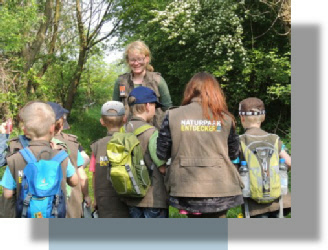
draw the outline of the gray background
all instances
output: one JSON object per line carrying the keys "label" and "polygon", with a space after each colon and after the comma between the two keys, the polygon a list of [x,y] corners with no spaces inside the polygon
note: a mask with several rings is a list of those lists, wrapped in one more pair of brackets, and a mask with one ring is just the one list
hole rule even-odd
{"label": "gray background", "polygon": [[287,240],[298,240],[303,241],[319,239],[320,217],[320,197],[323,190],[320,190],[321,183],[319,183],[320,171],[319,157],[323,150],[319,148],[319,131],[321,131],[320,113],[321,113],[319,94],[321,92],[319,79],[321,71],[320,64],[320,26],[314,25],[305,26],[293,25],[292,30],[292,153],[292,219],[253,219],[243,220],[233,219],[229,220],[229,240],[266,240],[270,239]]}

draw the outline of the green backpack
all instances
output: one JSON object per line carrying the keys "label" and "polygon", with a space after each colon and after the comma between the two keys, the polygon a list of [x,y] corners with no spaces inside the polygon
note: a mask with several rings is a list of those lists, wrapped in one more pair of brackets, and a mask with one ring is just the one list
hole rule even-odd
{"label": "green backpack", "polygon": [[149,129],[154,127],[150,125],[146,124],[136,129],[133,133],[125,132],[124,125],[119,132],[114,133],[112,138],[107,145],[107,153],[108,159],[111,165],[110,174],[111,183],[118,195],[126,197],[144,197],[146,194],[151,184],[151,181],[148,169],[144,162],[144,159],[139,139],[137,137]]}
{"label": "green backpack", "polygon": [[279,157],[278,146],[279,138],[276,134],[259,135],[261,136],[253,135],[247,135],[245,134],[240,136],[240,141],[243,155],[248,165],[250,186],[250,198],[259,203],[270,203],[277,199],[281,196],[281,187],[279,171]]}

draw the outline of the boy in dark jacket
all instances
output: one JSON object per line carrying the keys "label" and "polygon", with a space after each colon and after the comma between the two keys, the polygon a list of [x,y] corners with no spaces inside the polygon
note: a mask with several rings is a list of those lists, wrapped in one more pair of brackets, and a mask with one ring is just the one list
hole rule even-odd
{"label": "boy in dark jacket", "polygon": [[94,207],[98,210],[98,214],[99,218],[129,218],[128,208],[125,203],[123,203],[112,186],[109,176],[110,167],[107,155],[107,144],[110,140],[115,132],[118,132],[125,122],[125,111],[124,106],[121,102],[115,101],[108,101],[101,107],[101,117],[100,122],[102,126],[106,127],[108,135],[96,141],[91,144],[92,153],[90,163],[90,170],[93,174],[94,203]]}

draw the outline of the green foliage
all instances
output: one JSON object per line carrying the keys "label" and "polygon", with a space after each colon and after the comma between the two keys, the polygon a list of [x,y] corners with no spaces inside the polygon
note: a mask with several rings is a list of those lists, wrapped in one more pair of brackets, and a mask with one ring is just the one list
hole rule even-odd
{"label": "green foliage", "polygon": [[0,54],[6,52],[20,52],[25,44],[32,41],[34,37],[29,35],[28,31],[32,30],[39,21],[40,20],[37,9],[38,7],[37,1],[32,0],[26,5],[16,4],[12,1],[5,1],[1,7],[0,24],[0,43],[1,47]]}
{"label": "green foliage", "polygon": [[290,93],[291,87],[290,44],[286,36],[278,36],[277,32],[282,32],[283,28],[281,22],[276,21],[276,12],[258,1],[242,1],[188,0],[186,1],[168,1],[167,6],[150,11],[144,5],[143,18],[131,17],[138,24],[138,28],[132,27],[126,32],[125,41],[130,42],[131,40],[142,39],[149,45],[153,55],[152,63],[156,71],[160,72],[168,84],[174,105],[180,104],[185,85],[194,74],[200,71],[206,71],[216,75],[225,93],[230,111],[238,117],[238,105],[241,100],[251,96],[255,96],[262,99],[266,106],[267,114],[264,128],[270,132],[276,132],[286,136],[290,127]]}
{"label": "green foliage", "polygon": [[111,100],[114,87],[115,80],[117,79],[118,75],[122,74],[125,70],[125,66],[119,65],[115,63],[109,64],[105,63],[102,57],[98,56],[94,56],[89,59],[82,76],[80,85],[75,102],[75,106],[82,106],[94,102],[101,105],[109,100]]}
{"label": "green foliage", "polygon": [[239,215],[244,213],[242,213],[242,209],[241,206],[239,206],[228,210],[226,215],[228,219],[229,218],[238,218]]}
{"label": "green foliage", "polygon": [[102,127],[99,121],[101,117],[100,115],[101,105],[96,105],[91,107],[88,111],[86,111],[80,108],[77,108],[72,111],[68,121],[70,128],[69,130],[65,130],[65,133],[73,134],[77,136],[80,143],[83,147],[85,151],[89,154],[91,153],[90,145],[91,145],[93,141],[97,140],[105,136],[107,132],[105,127]]}
{"label": "green foliage", "polygon": [[187,216],[182,214],[180,214],[178,209],[171,206],[169,206],[169,218],[187,218]]}

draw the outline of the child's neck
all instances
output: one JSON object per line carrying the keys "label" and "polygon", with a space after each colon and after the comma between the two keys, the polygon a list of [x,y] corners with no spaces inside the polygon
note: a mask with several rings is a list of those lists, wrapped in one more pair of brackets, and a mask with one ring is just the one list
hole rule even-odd
{"label": "child's neck", "polygon": [[247,127],[245,127],[245,131],[246,129],[257,128],[261,128],[261,124],[252,124]]}
{"label": "child's neck", "polygon": [[146,121],[147,122],[149,122],[150,118],[149,120],[147,113],[142,113],[144,114],[139,114],[135,115],[135,116],[140,118]]}
{"label": "child's neck", "polygon": [[107,128],[107,132],[109,133],[114,132],[119,132],[120,131],[120,127],[116,127],[112,128]]}
{"label": "child's neck", "polygon": [[31,138],[31,141],[46,141],[50,142],[52,139],[52,137],[48,136],[42,136],[40,137],[35,137]]}

